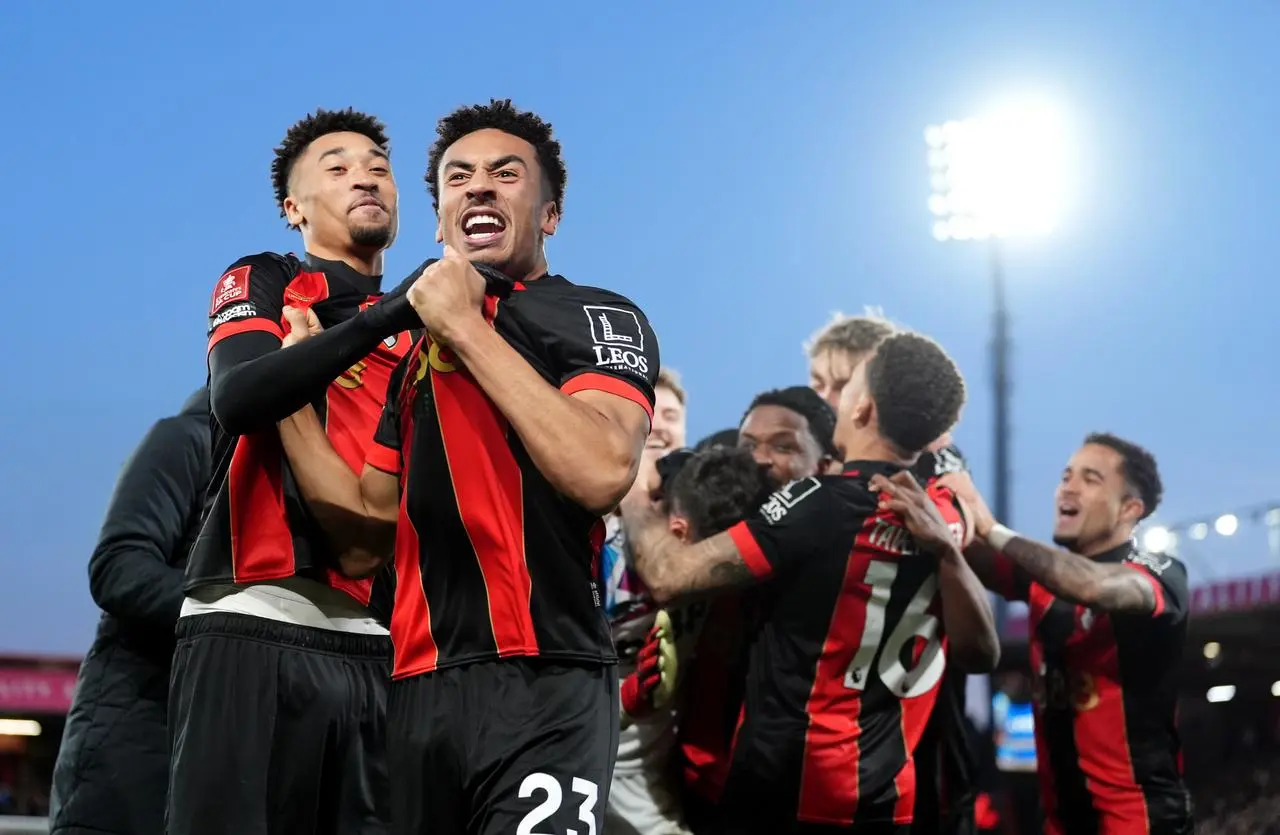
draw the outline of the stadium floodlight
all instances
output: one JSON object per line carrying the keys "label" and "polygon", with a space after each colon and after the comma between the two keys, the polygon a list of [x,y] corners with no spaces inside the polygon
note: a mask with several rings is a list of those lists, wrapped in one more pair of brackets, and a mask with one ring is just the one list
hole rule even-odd
{"label": "stadium floodlight", "polygon": [[1066,132],[1060,112],[1046,101],[1028,99],[1014,101],[983,116],[928,126],[925,133],[931,176],[931,193],[927,206],[934,218],[933,236],[940,241],[1045,235],[1057,226],[1067,190],[1067,151]]}
{"label": "stadium floodlight", "polygon": [[0,719],[0,736],[19,736],[36,737],[41,735],[42,729],[40,723],[34,720],[22,719]]}
{"label": "stadium floodlight", "polygon": [[1211,703],[1223,703],[1231,701],[1234,697],[1236,690],[1235,685],[1220,685],[1209,688],[1206,694],[1207,701]]}
{"label": "stadium floodlight", "polygon": [[1280,698],[1280,680],[1272,683],[1271,690],[1271,696]]}
{"label": "stadium floodlight", "polygon": [[1191,525],[1188,531],[1188,535],[1194,540],[1201,540],[1205,539],[1208,533],[1208,524],[1201,522]]}
{"label": "stadium floodlight", "polygon": [[1214,523],[1214,529],[1219,535],[1228,537],[1233,535],[1238,530],[1239,524],[1238,516],[1228,513],[1218,517]]}
{"label": "stadium floodlight", "polygon": [[1159,526],[1147,528],[1142,537],[1143,549],[1152,553],[1165,553],[1174,545],[1175,539],[1174,535],[1167,527]]}

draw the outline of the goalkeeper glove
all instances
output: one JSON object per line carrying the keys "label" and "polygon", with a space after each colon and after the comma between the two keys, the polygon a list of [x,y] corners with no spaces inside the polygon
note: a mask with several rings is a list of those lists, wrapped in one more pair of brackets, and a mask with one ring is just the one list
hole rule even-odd
{"label": "goalkeeper glove", "polygon": [[672,702],[677,681],[677,655],[673,631],[669,615],[665,610],[660,610],[642,648],[637,654],[635,671],[625,678],[621,686],[621,706],[626,718],[633,719],[644,717],[658,710],[667,708]]}

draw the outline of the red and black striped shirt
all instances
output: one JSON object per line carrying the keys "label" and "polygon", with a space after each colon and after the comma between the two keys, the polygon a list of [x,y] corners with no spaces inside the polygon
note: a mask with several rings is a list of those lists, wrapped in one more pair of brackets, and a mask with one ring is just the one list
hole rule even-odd
{"label": "red and black striped shirt", "polygon": [[1180,738],[1176,726],[1177,676],[1187,634],[1188,586],[1185,566],[1177,558],[1143,553],[1127,543],[1092,559],[1133,569],[1150,582],[1157,603],[1150,614],[1097,612],[1058,598],[1002,556],[998,559],[998,594],[1028,602],[1037,760],[1046,820],[1045,832],[1051,835],[1126,835],[1137,832],[1153,835],[1180,835],[1191,830],[1190,798],[1182,779]]}
{"label": "red and black striped shirt", "polygon": [[[391,630],[395,646],[394,678],[404,678],[447,667],[498,658],[535,657],[593,663],[617,662],[596,579],[605,527],[601,519],[556,491],[539,471],[505,417],[449,349],[425,335],[395,371],[381,423],[366,463],[401,478],[401,501],[394,560],[398,582]],[[484,311],[495,330],[549,383],[567,395],[595,389],[634,401],[652,415],[654,386],[659,368],[658,342],[643,313],[627,299],[607,291],[578,286],[556,275],[517,285],[506,297],[487,296]]]}
{"label": "red and black striped shirt", "polygon": [[[878,496],[867,487],[873,473],[893,474],[900,468],[881,462],[850,462],[841,476],[802,479],[773,496],[758,515],[729,530],[746,562],[759,578],[769,578],[765,619],[752,649],[744,712],[719,810],[781,827],[800,822],[847,826],[856,823],[911,823],[915,788],[913,752],[929,718],[946,664],[936,557],[922,553],[897,516],[877,510]],[[934,494],[953,526],[961,519],[947,490]]]}
{"label": "red and black striped shirt", "polygon": [[[188,562],[185,585],[188,591],[208,584],[261,582],[305,575],[347,592],[364,604],[369,604],[372,580],[350,580],[337,572],[334,558],[295,485],[275,426],[248,434],[232,434],[212,417],[213,468],[201,530]],[[379,298],[378,278],[361,275],[343,263],[264,252],[241,259],[227,269],[215,285],[210,311],[208,350],[237,335],[256,332],[284,338],[283,306],[313,309],[326,329],[347,320]],[[336,451],[358,474],[379,419],[392,370],[410,347],[409,333],[390,337],[371,354],[342,373],[313,404]]]}

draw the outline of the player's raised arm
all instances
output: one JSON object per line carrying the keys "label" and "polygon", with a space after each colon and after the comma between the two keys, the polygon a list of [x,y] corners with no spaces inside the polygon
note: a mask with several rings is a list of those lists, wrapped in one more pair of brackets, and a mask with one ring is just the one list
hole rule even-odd
{"label": "player's raised arm", "polygon": [[225,430],[232,434],[246,434],[260,430],[288,417],[322,392],[341,373],[374,350],[383,339],[418,326],[418,318],[404,296],[409,280],[365,311],[286,351],[279,350],[285,335],[281,327],[285,290],[293,276],[278,256],[265,254],[242,259],[226,271],[215,286],[210,314],[209,341],[210,402],[213,413]]}
{"label": "player's raised arm", "polygon": [[[1148,571],[1137,571],[1127,562],[1111,563],[1098,561],[1066,549],[1039,542],[1006,528],[995,520],[967,473],[953,473],[942,478],[942,483],[952,488],[963,503],[972,513],[978,554],[985,554],[993,572],[1008,574],[1012,572],[1039,583],[1055,596],[1100,611],[1115,612],[1156,613],[1161,604],[1162,590]],[[998,582],[991,586],[999,591],[999,586],[1010,584]]]}
{"label": "player's raised arm", "polygon": [[[538,308],[545,321],[530,323],[546,331],[538,335],[549,345],[560,387],[553,386],[514,348],[491,327],[482,310],[486,281],[471,264],[446,249],[446,258],[427,269],[408,295],[432,335],[454,352],[511,425],[541,473],[557,490],[591,512],[604,513],[615,507],[633,484],[650,424],[659,359],[655,335],[638,309],[613,294],[603,294],[613,306],[597,305],[604,322],[589,319],[593,307],[571,293],[589,294],[588,288],[571,288]],[[621,357],[615,360],[609,347],[617,348]],[[628,340],[628,349],[620,348],[622,338]]]}

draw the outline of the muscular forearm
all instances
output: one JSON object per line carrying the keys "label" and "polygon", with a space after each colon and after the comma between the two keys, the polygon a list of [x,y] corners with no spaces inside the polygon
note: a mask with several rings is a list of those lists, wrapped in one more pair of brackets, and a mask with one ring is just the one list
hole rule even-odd
{"label": "muscular forearm", "polygon": [[959,669],[974,674],[990,672],[998,665],[1000,656],[999,639],[990,602],[980,580],[958,551],[953,551],[939,558],[939,587],[941,599],[943,623],[948,637],[951,658]]}
{"label": "muscular forearm", "polygon": [[632,449],[600,411],[551,387],[510,345],[480,318],[449,336],[450,346],[517,433],[538,470],[560,492],[590,511],[603,513],[613,508],[633,483],[639,463],[639,449]]}
{"label": "muscular forearm", "polygon": [[736,546],[728,534],[719,534],[694,544],[686,544],[670,533],[662,516],[649,508],[624,507],[624,520],[631,548],[632,566],[656,602],[663,605],[685,596],[748,584],[754,581],[754,576],[741,558]]}
{"label": "muscular forearm", "polygon": [[274,338],[265,334],[243,334],[234,336],[215,346],[210,354],[210,394],[212,410],[224,429],[233,434],[245,434],[262,429],[286,418],[314,399],[339,375],[374,350],[383,339],[421,324],[403,293],[371,307],[353,318],[288,348],[263,352],[256,350],[248,357],[235,343],[248,344],[242,337]]}
{"label": "muscular forearm", "polygon": [[350,576],[367,576],[382,566],[390,556],[394,545],[395,519],[388,509],[371,506],[366,498],[361,479],[333,449],[314,410],[309,405],[279,424],[280,436],[296,482],[312,513],[331,540],[344,572]]}
{"label": "muscular forearm", "polygon": [[1083,556],[1020,536],[1015,536],[999,548],[1002,553],[1057,597],[1103,611],[1153,611],[1155,604],[1154,593],[1149,582],[1137,572],[1120,565],[1098,563]]}

